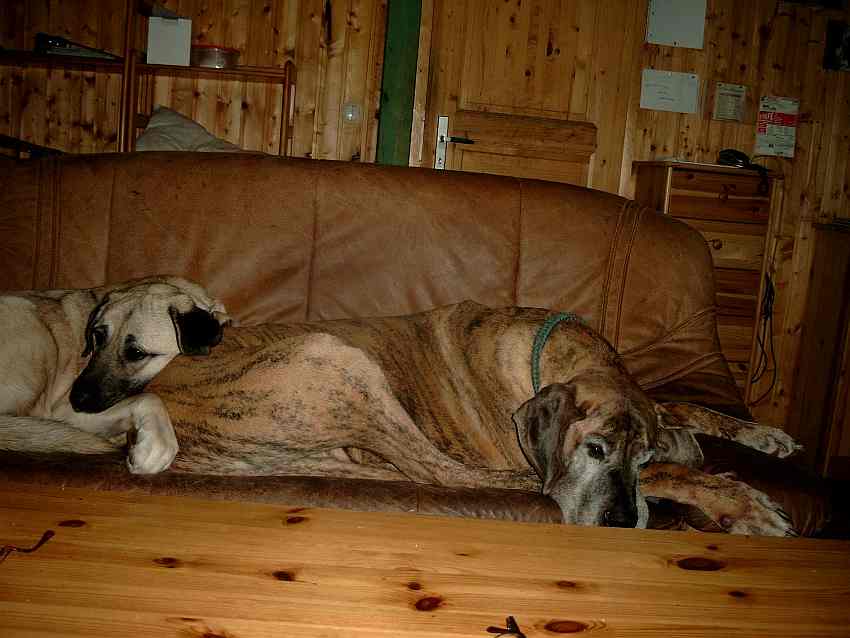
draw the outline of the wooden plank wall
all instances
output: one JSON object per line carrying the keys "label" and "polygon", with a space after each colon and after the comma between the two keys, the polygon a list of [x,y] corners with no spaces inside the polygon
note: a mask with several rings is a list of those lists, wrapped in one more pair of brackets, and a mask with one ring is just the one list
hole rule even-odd
{"label": "wooden plank wall", "polygon": [[[526,0],[498,13],[505,23],[487,27],[493,38],[510,37],[513,43],[527,42],[528,51],[536,51],[543,40],[560,53],[543,61],[510,54],[519,46],[505,47],[506,65],[527,64],[516,73],[492,74],[487,94],[522,92],[519,78],[524,67],[526,77],[548,77],[538,102],[560,104],[557,96],[572,95],[569,108],[557,108],[549,117],[590,121],[597,126],[597,148],[590,163],[590,186],[629,197],[634,195],[633,161],[669,158],[713,163],[721,149],[731,147],[753,154],[758,103],[762,94],[799,98],[801,117],[794,160],[763,158],[763,163],[784,177],[785,193],[772,272],[777,289],[774,328],[780,381],[770,387],[771,375],[765,375],[754,396],[767,392],[765,400],[753,409],[757,418],[783,424],[795,391],[802,332],[818,328],[802,324],[808,296],[808,277],[814,252],[811,225],[850,215],[850,73],[823,70],[822,63],[828,19],[850,20],[850,11],[836,11],[775,0],[708,0],[704,49],[694,50],[645,44],[648,0]],[[469,28],[482,28],[467,16],[479,16],[491,0],[435,0],[432,41],[438,44],[427,64],[420,60],[420,67],[429,77],[428,92],[438,105],[458,102],[461,91],[451,81],[468,62],[458,52]],[[696,73],[701,79],[701,112],[689,115],[644,110],[639,107],[641,70],[645,68]],[[716,81],[744,84],[749,88],[744,123],[717,122],[709,116]],[[424,134],[410,158],[413,164],[433,165],[433,135],[426,121]],[[489,111],[529,115],[522,104],[507,100],[485,107]],[[561,71],[551,74],[553,64]]]}
{"label": "wooden plank wall", "polygon": [[[817,331],[817,326],[804,324],[810,272],[814,253],[812,224],[850,216],[850,73],[823,70],[822,63],[828,19],[850,20],[850,11],[835,11],[772,0],[708,0],[704,49],[694,50],[644,44],[647,1],[617,0],[598,13],[607,42],[599,51],[606,58],[596,63],[593,120],[600,129],[600,147],[593,164],[593,186],[631,197],[634,185],[631,161],[673,157],[678,159],[713,162],[721,148],[732,147],[753,155],[758,100],[763,94],[799,98],[801,114],[794,159],[761,158],[764,164],[785,177],[785,195],[772,272],[777,291],[774,325],[778,380],[771,389],[769,374],[755,387],[755,397],[767,393],[764,401],[752,408],[757,419],[783,425],[796,395],[801,337],[805,331]],[[640,71],[644,68],[696,73],[701,79],[702,112],[692,115],[640,110]],[[714,121],[710,117],[714,86],[718,80],[748,86],[745,122],[739,124]],[[614,136],[603,133],[611,120],[617,127]]]}
{"label": "wooden plank wall", "polygon": [[[297,69],[292,155],[333,159],[374,159],[387,0],[333,0],[329,17],[324,0],[166,0],[159,3],[193,20],[193,41],[235,47],[241,50],[240,65],[281,66],[286,59],[294,59]],[[120,77],[106,73],[0,67],[0,132],[71,152],[116,151]],[[197,120],[215,134],[248,149],[277,153],[279,148],[280,86],[260,83],[161,77],[151,87],[154,103],[167,105]],[[31,50],[36,32],[44,31],[121,55],[123,48],[124,0],[3,0],[0,4],[0,47]],[[343,103],[359,103],[364,117],[357,124],[344,123],[341,116]],[[145,49],[145,31],[141,28],[137,45]]]}
{"label": "wooden plank wall", "polygon": [[[850,216],[848,197],[850,190],[850,73],[823,70],[822,64],[827,19],[848,18],[848,14],[769,0],[756,0],[746,3],[733,0],[709,0],[704,50],[698,51],[638,44],[628,119],[619,172],[621,194],[632,194],[631,160],[674,156],[684,160],[713,161],[721,148],[734,147],[752,155],[754,147],[756,111],[761,94],[799,98],[801,117],[794,160],[763,158],[765,164],[785,177],[785,196],[773,269],[777,295],[774,323],[776,356],[779,369],[778,382],[771,388],[769,374],[756,386],[754,397],[767,393],[764,401],[753,408],[754,416],[766,422],[784,424],[796,394],[801,337],[806,330],[818,330],[814,325],[804,326],[811,263],[814,253],[812,223]],[[702,80],[703,109],[701,114],[687,115],[647,111],[639,108],[639,77],[641,67],[697,73]],[[709,119],[715,81],[744,84],[749,87],[746,120],[741,124],[722,123]],[[645,11],[640,11],[636,32],[645,31]]]}

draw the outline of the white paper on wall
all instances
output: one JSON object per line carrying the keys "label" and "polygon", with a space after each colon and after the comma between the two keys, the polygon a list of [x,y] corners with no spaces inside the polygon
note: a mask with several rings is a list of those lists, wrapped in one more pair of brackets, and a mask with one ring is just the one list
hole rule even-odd
{"label": "white paper on wall", "polygon": [[732,84],[717,82],[716,87],[713,114],[713,119],[718,120],[742,122],[744,118],[744,111],[747,87],[744,85]]}
{"label": "white paper on wall", "polygon": [[706,8],[706,0],[649,0],[646,40],[649,43],[679,47],[699,49],[703,49]]}
{"label": "white paper on wall", "polygon": [[646,109],[685,113],[696,113],[698,109],[699,87],[699,77],[695,74],[649,69],[644,69],[642,73],[642,79],[640,107]]}

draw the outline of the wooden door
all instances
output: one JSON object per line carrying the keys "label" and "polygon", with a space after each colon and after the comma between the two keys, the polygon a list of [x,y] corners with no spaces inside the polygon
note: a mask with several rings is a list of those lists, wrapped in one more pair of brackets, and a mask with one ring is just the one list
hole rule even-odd
{"label": "wooden door", "polygon": [[596,148],[596,128],[588,118],[591,59],[596,30],[596,3],[578,0],[435,0],[429,64],[430,74],[422,148],[421,166],[434,167],[438,140],[437,117],[449,117],[445,167],[449,169],[527,177],[584,185],[590,184],[590,159]]}

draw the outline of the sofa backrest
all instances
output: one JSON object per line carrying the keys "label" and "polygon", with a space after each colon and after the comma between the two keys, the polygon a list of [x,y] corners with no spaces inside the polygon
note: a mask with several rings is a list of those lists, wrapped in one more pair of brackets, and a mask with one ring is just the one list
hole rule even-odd
{"label": "sofa backrest", "polygon": [[746,414],[717,343],[713,277],[708,249],[700,235],[683,224],[613,195],[564,184],[479,174],[237,154],[139,153],[77,156],[4,163],[0,178],[0,245],[5,289],[90,287],[156,273],[180,274],[205,284],[244,323],[405,314],[470,298],[491,306],[524,305],[576,312],[619,348],[630,371],[656,398],[693,400],[738,414]]}

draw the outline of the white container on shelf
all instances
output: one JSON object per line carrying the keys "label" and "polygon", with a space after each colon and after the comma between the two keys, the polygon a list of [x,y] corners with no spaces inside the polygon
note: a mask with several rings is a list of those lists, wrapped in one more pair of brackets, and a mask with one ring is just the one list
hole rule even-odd
{"label": "white container on shelf", "polygon": [[150,17],[148,27],[147,64],[159,64],[189,66],[190,60],[191,36],[191,19],[179,18]]}

